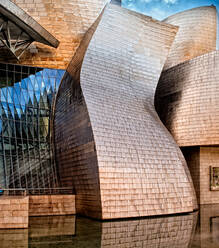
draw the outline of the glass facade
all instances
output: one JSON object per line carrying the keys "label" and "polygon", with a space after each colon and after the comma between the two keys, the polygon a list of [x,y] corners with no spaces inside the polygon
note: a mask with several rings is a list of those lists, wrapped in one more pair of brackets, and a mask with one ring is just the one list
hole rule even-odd
{"label": "glass facade", "polygon": [[65,71],[64,70],[48,69],[6,64],[0,64],[0,188],[50,188],[59,187],[58,176],[52,152],[50,129],[50,122],[54,97]]}

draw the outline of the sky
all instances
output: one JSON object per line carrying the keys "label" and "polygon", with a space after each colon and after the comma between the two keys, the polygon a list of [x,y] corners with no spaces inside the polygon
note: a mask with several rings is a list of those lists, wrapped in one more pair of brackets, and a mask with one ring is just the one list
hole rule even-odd
{"label": "sky", "polygon": [[192,8],[202,6],[215,5],[219,10],[219,0],[122,0],[122,5],[127,8],[140,12],[159,20],[162,20],[167,17],[178,12],[179,12]]}
{"label": "sky", "polygon": [[[122,6],[127,8],[144,14],[152,17],[155,19],[162,20],[169,16],[182,11],[193,8],[203,6],[209,6],[213,4],[217,7],[217,11],[219,11],[219,0],[122,0]],[[218,50],[219,38],[219,26],[218,24],[217,40],[217,48]],[[219,17],[218,19],[218,23],[219,23]]]}

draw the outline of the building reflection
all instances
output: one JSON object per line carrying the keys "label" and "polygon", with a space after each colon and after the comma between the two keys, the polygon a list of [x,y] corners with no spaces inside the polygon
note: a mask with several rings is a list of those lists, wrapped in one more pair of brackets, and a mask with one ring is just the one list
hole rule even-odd
{"label": "building reflection", "polygon": [[82,248],[87,247],[91,248],[140,247],[149,247],[205,248],[218,248],[219,240],[219,203],[212,205],[204,205],[200,207],[200,214],[196,212],[189,214],[176,216],[136,219],[107,221],[101,222],[85,218],[73,216],[58,216],[36,217],[31,217],[29,229],[0,230],[0,240],[1,248],[47,248],[51,247],[56,248]]}
{"label": "building reflection", "polygon": [[47,216],[43,217],[31,217],[30,220],[29,227],[29,248],[38,248],[59,247],[71,247],[72,241],[74,239],[75,233],[76,216]]}
{"label": "building reflection", "polygon": [[191,240],[193,240],[194,232],[197,220],[198,213],[190,213],[192,214],[164,217],[159,217],[139,219],[119,220],[100,222],[85,218],[72,216],[60,216],[38,217],[31,217],[30,222],[29,229],[23,230],[1,230],[0,234],[1,248],[47,248],[51,247],[59,248],[63,247],[68,248],[82,248],[86,247],[93,248],[104,248],[127,247],[174,247],[181,248],[191,247]]}
{"label": "building reflection", "polygon": [[201,205],[200,208],[200,212],[197,225],[194,239],[192,243],[194,248],[196,247],[205,248],[218,248],[219,246],[219,204],[210,204],[208,205]]}
{"label": "building reflection", "polygon": [[176,216],[166,217],[160,217],[126,221],[106,222],[102,224],[101,248],[112,247],[172,247],[180,247],[184,248],[189,247],[194,234],[197,218],[197,213],[192,213],[192,214]]}
{"label": "building reflection", "polygon": [[28,248],[28,229],[0,229],[0,247],[3,248]]}

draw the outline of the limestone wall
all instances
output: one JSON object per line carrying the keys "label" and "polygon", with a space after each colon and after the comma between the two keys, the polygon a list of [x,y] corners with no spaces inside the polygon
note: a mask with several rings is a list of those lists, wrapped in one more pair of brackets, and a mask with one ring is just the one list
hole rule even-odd
{"label": "limestone wall", "polygon": [[40,195],[38,196],[29,196],[29,216],[34,216],[63,215],[69,215],[74,214],[76,213],[75,208],[75,196],[73,195]]}
{"label": "limestone wall", "polygon": [[200,204],[208,204],[219,203],[219,191],[211,191],[210,188],[210,166],[215,167],[219,167],[219,148],[218,146],[216,147],[201,147],[200,150]]}
{"label": "limestone wall", "polygon": [[28,197],[18,196],[0,196],[0,229],[5,228],[3,229],[12,228],[27,228],[28,226],[28,217],[29,199]]}
{"label": "limestone wall", "polygon": [[164,22],[170,24],[174,25],[179,26],[179,30],[174,41],[164,67],[165,70],[180,63],[198,56],[212,51],[216,50],[216,44],[217,22],[217,12],[216,7],[212,6],[205,6],[184,11],[171,16],[165,19]]}
{"label": "limestone wall", "polygon": [[199,204],[218,204],[219,202],[219,190],[211,190],[211,184],[210,186],[211,178],[211,174],[210,167],[218,167],[219,161],[219,147],[217,146],[205,146],[201,147],[183,147],[182,149],[185,157],[192,177],[196,192]]}

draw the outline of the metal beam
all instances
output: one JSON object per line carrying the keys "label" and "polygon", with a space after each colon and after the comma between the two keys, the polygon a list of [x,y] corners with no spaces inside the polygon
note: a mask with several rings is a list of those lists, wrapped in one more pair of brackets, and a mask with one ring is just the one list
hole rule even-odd
{"label": "metal beam", "polygon": [[[18,30],[19,34],[17,37],[17,39],[12,39],[10,24],[11,24],[9,20],[8,21],[6,17],[1,16],[2,19],[4,20],[0,27],[0,40],[2,44],[2,46],[0,46],[0,50],[3,49],[7,49],[11,56],[12,56],[17,60],[21,59],[20,58],[34,40],[23,30],[18,27],[16,27]],[[23,39],[22,38],[23,33],[25,36],[25,38],[27,37],[28,39]]]}

